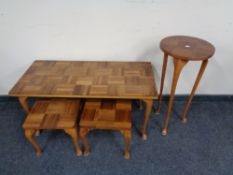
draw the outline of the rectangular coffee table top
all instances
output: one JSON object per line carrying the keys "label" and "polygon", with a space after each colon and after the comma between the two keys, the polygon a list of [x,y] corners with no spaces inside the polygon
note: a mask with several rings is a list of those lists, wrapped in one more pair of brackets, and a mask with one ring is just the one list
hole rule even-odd
{"label": "rectangular coffee table top", "polygon": [[151,62],[124,62],[90,61],[58,61],[36,60],[29,68],[14,86],[9,93],[11,96],[42,97],[57,97],[80,98],[103,98],[126,99],[157,99],[157,92]]}

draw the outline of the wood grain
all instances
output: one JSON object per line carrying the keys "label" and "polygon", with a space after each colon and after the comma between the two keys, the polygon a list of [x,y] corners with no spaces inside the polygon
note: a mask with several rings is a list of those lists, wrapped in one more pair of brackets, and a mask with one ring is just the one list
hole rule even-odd
{"label": "wood grain", "polygon": [[156,113],[159,114],[161,109],[162,101],[162,95],[165,76],[167,64],[168,56],[171,56],[173,59],[174,67],[173,78],[170,97],[169,100],[168,107],[166,115],[164,127],[162,130],[162,135],[167,135],[171,115],[171,111],[174,99],[177,83],[181,72],[184,66],[190,61],[203,61],[197,77],[191,93],[188,101],[182,115],[182,122],[185,123],[187,122],[186,114],[191,103],[192,99],[200,81],[208,62],[208,59],[212,57],[215,51],[214,46],[209,42],[199,38],[187,36],[170,36],[163,39],[160,43],[160,49],[164,52],[164,56],[161,81],[160,88],[159,102]]}
{"label": "wood grain", "polygon": [[53,100],[40,100],[36,101],[32,109],[26,119],[23,125],[23,128],[30,129],[60,129],[71,128],[75,126],[76,124],[77,118],[77,114],[79,110],[79,100],[67,100],[63,99],[61,100],[55,99],[51,99]]}
{"label": "wood grain", "polygon": [[42,153],[41,149],[37,141],[33,137],[38,130],[43,129],[63,129],[72,139],[74,143],[77,156],[81,156],[82,152],[78,142],[78,137],[77,124],[76,124],[80,106],[80,102],[79,100],[63,99],[49,99],[45,100],[39,100],[35,102],[32,109],[29,113],[24,122],[23,127],[25,131],[25,136],[28,140],[34,147],[39,157]]}
{"label": "wood grain", "polygon": [[11,96],[40,97],[55,97],[88,98],[100,98],[133,99],[157,99],[157,93],[152,67],[150,62],[106,62],[84,61],[56,61],[36,60],[29,68],[11,90],[9,93]]}
{"label": "wood grain", "polygon": [[215,48],[212,44],[205,40],[199,38],[188,36],[171,36],[164,38],[160,43],[160,47],[164,52],[165,53],[169,54],[169,55],[180,59],[189,61],[190,60],[195,61],[206,60],[213,56],[214,52],[215,52]]}
{"label": "wood grain", "polygon": [[84,154],[86,157],[89,153],[89,146],[87,136],[89,132],[90,131],[94,129],[103,129],[118,130],[124,136],[125,142],[125,146],[124,157],[127,159],[131,158],[130,157],[129,149],[129,145],[131,138],[131,126],[132,128],[131,119],[131,101],[129,100],[120,101],[112,100],[87,100],[85,103],[84,109],[81,117],[80,124],[80,136],[83,141],[85,147]]}
{"label": "wood grain", "polygon": [[131,101],[127,100],[121,101],[123,100],[114,101],[116,100],[101,100],[103,101],[97,100],[86,100],[85,105],[80,122],[80,126],[83,127],[99,128],[104,129],[124,129],[131,128]]}

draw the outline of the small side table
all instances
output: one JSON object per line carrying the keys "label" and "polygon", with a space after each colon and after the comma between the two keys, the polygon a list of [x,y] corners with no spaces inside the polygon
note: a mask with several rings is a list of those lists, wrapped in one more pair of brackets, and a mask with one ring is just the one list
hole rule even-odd
{"label": "small side table", "polygon": [[112,130],[116,130],[120,132],[124,137],[125,141],[125,148],[124,155],[125,159],[129,159],[130,158],[129,147],[131,138],[132,118],[131,109],[132,111],[131,103],[133,103],[129,100],[87,100],[85,103],[83,111],[81,116],[80,123],[80,136],[83,142],[84,146],[84,155],[87,156],[89,155],[89,149],[88,138],[87,136],[90,131],[94,129]]}
{"label": "small side table", "polygon": [[193,87],[188,101],[182,115],[182,122],[185,123],[187,122],[186,114],[190,105],[195,92],[207,65],[209,58],[213,56],[215,50],[214,46],[210,43],[204,40],[198,38],[187,36],[170,36],[163,39],[160,43],[160,47],[164,54],[162,72],[160,87],[160,92],[158,105],[156,113],[159,114],[160,112],[162,101],[162,95],[163,89],[166,70],[168,57],[169,56],[173,57],[174,68],[173,79],[169,101],[167,112],[166,114],[165,125],[162,131],[162,135],[167,135],[169,124],[172,106],[173,104],[176,87],[179,77],[183,67],[190,61],[203,61],[201,66],[194,85]]}

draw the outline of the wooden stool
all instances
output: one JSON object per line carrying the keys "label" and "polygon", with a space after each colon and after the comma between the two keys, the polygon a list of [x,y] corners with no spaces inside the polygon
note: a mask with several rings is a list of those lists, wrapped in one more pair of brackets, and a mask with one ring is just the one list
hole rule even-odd
{"label": "wooden stool", "polygon": [[78,137],[77,126],[76,122],[80,106],[80,102],[79,100],[59,99],[53,99],[51,100],[40,100],[36,101],[32,109],[28,115],[23,125],[23,127],[25,131],[25,135],[31,144],[32,143],[36,150],[38,156],[42,154],[42,152],[38,144],[34,138],[33,137],[36,132],[37,131],[41,129],[63,129],[67,134],[71,136],[75,145],[76,153],[79,156],[83,155],[82,154],[78,141]]}
{"label": "wooden stool", "polygon": [[162,102],[162,96],[163,88],[168,57],[169,56],[173,57],[174,68],[173,79],[168,107],[165,121],[165,125],[162,131],[162,135],[167,135],[170,118],[171,110],[173,104],[176,87],[178,79],[182,69],[187,63],[189,61],[203,61],[201,66],[194,85],[193,87],[188,101],[182,115],[182,122],[186,124],[187,120],[186,115],[196,89],[199,83],[207,65],[209,58],[213,56],[215,49],[213,45],[206,41],[201,39],[187,36],[171,36],[163,39],[160,43],[160,47],[164,54],[161,81],[160,87],[160,91],[158,107],[156,113],[160,113],[161,104]]}
{"label": "wooden stool", "polygon": [[131,101],[123,100],[125,101],[112,101],[102,100],[104,101],[98,100],[88,100],[85,104],[82,114],[80,122],[80,136],[83,141],[85,148],[84,155],[88,156],[89,152],[89,148],[87,136],[88,132],[94,129],[102,129],[119,130],[122,135],[124,136],[125,140],[125,151],[124,156],[127,160],[128,159],[130,158],[129,149],[129,145],[131,138],[131,126],[132,128],[131,119]]}

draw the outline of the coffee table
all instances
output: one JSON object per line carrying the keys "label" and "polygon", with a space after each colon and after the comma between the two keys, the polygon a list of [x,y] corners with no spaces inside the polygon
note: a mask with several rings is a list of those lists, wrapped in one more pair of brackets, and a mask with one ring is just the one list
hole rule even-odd
{"label": "coffee table", "polygon": [[71,61],[35,60],[32,64],[10,91],[8,95],[14,96],[19,98],[19,101],[25,111],[29,114],[30,109],[27,101],[28,97],[60,98],[97,99],[132,99],[145,101],[146,106],[144,120],[142,128],[142,138],[147,139],[146,130],[147,124],[152,110],[153,100],[158,99],[158,96],[151,63],[149,62],[131,62],[85,61]]}

